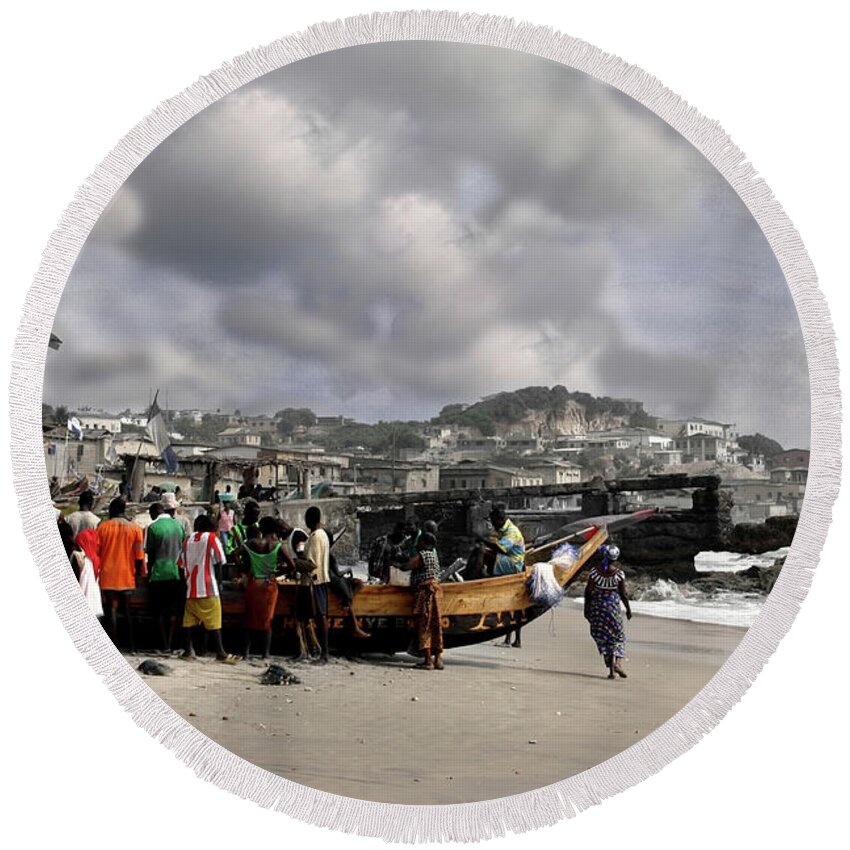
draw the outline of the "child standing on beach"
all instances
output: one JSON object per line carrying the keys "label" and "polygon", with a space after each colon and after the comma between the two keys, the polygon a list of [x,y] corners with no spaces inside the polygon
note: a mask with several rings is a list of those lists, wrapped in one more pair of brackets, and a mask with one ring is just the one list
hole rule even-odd
{"label": "child standing on beach", "polygon": [[186,635],[186,648],[182,657],[188,660],[196,658],[192,638],[192,629],[201,624],[212,639],[217,658],[221,662],[231,664],[236,663],[236,657],[225,652],[221,638],[222,614],[219,585],[221,568],[226,561],[223,546],[214,531],[214,522],[207,514],[202,514],[195,520],[193,533],[184,541],[180,557],[180,566],[186,577],[187,593],[182,622]]}

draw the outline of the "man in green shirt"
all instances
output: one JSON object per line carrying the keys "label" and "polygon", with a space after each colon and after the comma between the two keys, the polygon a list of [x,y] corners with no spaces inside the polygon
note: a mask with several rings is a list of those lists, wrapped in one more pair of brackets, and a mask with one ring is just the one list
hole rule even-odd
{"label": "man in green shirt", "polygon": [[151,614],[157,622],[163,652],[170,655],[178,617],[182,618],[186,594],[185,581],[178,564],[186,534],[182,523],[174,517],[173,512],[165,511],[160,503],[150,505],[149,511],[152,521],[146,531],[144,546],[148,565],[148,597]]}

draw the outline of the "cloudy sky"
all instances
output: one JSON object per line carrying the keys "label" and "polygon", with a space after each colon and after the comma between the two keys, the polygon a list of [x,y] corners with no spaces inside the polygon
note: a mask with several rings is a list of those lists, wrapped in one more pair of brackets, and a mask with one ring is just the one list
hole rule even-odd
{"label": "cloudy sky", "polygon": [[796,313],[781,271],[761,232],[733,191],[693,148],[655,116],[619,92],[555,63],[502,49],[435,43],[358,46],[298,62],[237,91],[192,119],[148,157],[105,211],[74,267],[53,327],[65,344],[49,355],[44,398],[49,403],[144,409],[152,386],[167,392],[171,407],[271,412],[286,406],[310,406],[319,413],[342,413],[364,420],[430,417],[443,405],[529,384],[564,384],[568,389],[641,399],[655,415],[697,415],[737,422],[742,432],[762,431],[788,445],[809,446],[806,361]]}

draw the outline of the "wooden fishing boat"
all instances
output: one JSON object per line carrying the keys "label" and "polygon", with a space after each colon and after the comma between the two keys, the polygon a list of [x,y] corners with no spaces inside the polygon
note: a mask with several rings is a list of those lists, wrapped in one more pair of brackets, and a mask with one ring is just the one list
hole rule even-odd
{"label": "wooden fishing boat", "polygon": [[[441,606],[445,647],[451,648],[494,640],[517,626],[524,626],[544,614],[548,607],[533,602],[526,587],[534,564],[549,559],[556,548],[566,542],[577,544],[577,557],[567,566],[553,565],[554,575],[562,587],[568,587],[608,537],[609,531],[639,522],[655,513],[655,508],[630,514],[581,520],[558,529],[558,536],[528,550],[526,558],[526,570],[522,573],[461,582],[442,583],[443,595]],[[355,597],[354,607],[362,628],[370,634],[370,639],[353,640],[345,613],[333,593],[329,594],[328,610],[330,644],[343,652],[369,652],[392,653],[408,650],[413,632],[413,591],[407,587],[384,585],[364,585]],[[294,636],[296,584],[290,581],[279,582],[279,594],[273,630],[277,635]],[[240,626],[244,621],[244,592],[226,584],[221,593],[224,628]],[[141,613],[145,606],[145,588],[140,588],[133,598],[133,606]]]}

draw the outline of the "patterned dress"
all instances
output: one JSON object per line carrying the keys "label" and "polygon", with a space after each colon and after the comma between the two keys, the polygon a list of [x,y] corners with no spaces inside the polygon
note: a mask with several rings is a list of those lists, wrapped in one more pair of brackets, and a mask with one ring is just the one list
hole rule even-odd
{"label": "patterned dress", "polygon": [[608,570],[603,572],[594,566],[589,573],[594,585],[589,602],[589,617],[591,634],[601,655],[621,658],[625,656],[625,636],[620,596],[618,587],[625,577],[623,571],[619,569]]}
{"label": "patterned dress", "polygon": [[416,639],[415,648],[420,654],[429,653],[435,656],[441,655],[443,651],[442,618],[441,611],[442,590],[439,581],[440,565],[437,553],[433,550],[424,550],[419,553],[420,563],[411,573],[411,586],[415,591],[414,612],[416,623]]}

